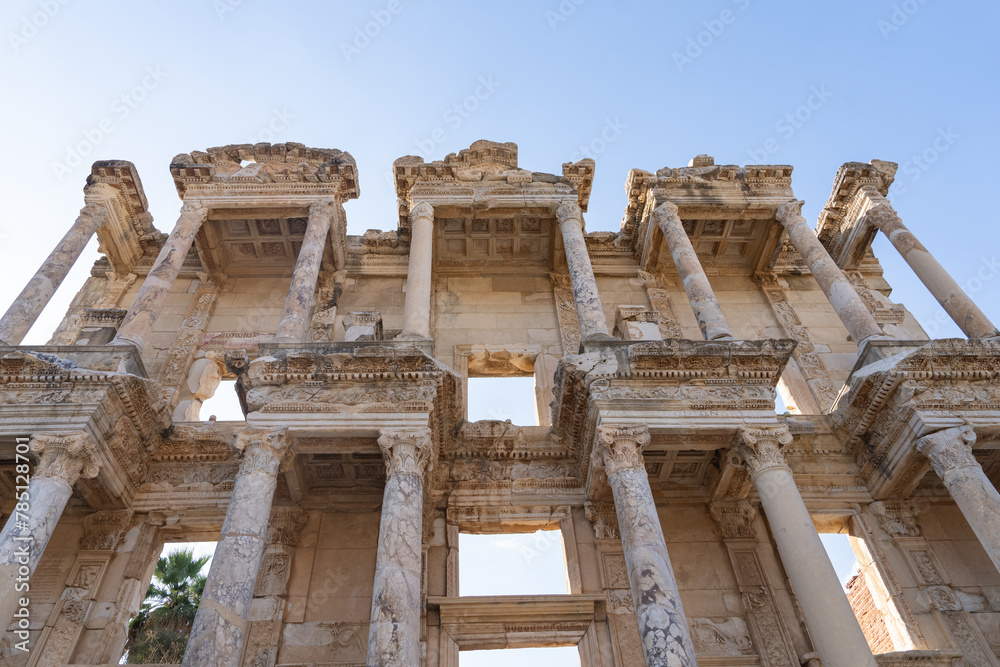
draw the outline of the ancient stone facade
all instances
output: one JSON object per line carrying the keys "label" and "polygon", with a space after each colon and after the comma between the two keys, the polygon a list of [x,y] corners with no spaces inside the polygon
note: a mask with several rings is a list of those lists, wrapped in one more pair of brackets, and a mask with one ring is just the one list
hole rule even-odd
{"label": "ancient stone facade", "polygon": [[[0,649],[1,665],[116,665],[164,542],[219,540],[184,664],[236,667],[365,665],[456,667],[463,649],[577,645],[583,666],[1000,666],[1000,341],[995,327],[902,222],[886,198],[896,165],[879,161],[843,165],[815,230],[802,216],[788,165],[723,166],[702,155],[684,167],[629,172],[624,220],[618,233],[584,230],[595,162],[583,159],[552,175],[519,167],[516,145],[481,141],[436,163],[407,155],[393,163],[399,218],[396,229],[347,236],[344,202],[360,195],[356,164],[349,153],[294,144],[233,145],[177,155],[170,166],[182,207],[168,236],[153,227],[138,174],[128,161],[95,162],[78,219],[0,321],[0,512],[0,619],[8,628]],[[459,533],[521,533],[559,529],[567,562],[569,595],[461,596]],[[870,244],[881,229],[969,338],[930,341],[904,306],[894,303]],[[465,419],[468,379],[535,377],[538,426]],[[48,346],[21,346],[21,340],[93,233],[104,252]],[[861,566],[848,598],[820,542],[819,532],[848,533]],[[200,404],[235,378],[246,421],[199,421]],[[789,411],[775,413],[776,391]]]}

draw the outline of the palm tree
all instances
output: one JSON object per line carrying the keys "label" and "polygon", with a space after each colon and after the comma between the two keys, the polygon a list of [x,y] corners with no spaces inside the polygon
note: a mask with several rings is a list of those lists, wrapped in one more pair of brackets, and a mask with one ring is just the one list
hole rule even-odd
{"label": "palm tree", "polygon": [[130,622],[126,650],[126,664],[172,664],[181,663],[207,577],[200,573],[210,556],[195,559],[192,550],[179,550],[159,559],[145,599],[136,617]]}

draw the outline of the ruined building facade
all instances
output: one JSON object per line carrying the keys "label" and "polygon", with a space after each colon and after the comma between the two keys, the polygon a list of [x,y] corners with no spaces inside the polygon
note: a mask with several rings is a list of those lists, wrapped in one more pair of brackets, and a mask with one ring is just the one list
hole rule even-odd
{"label": "ruined building facade", "polygon": [[[629,172],[621,232],[584,232],[594,161],[566,163],[556,175],[520,167],[516,145],[481,141],[436,163],[403,156],[393,166],[399,217],[395,229],[347,237],[344,202],[360,196],[356,164],[349,153],[294,144],[235,145],[178,155],[169,166],[183,204],[168,236],[154,228],[138,175],[129,161],[95,162],[78,219],[0,321],[0,512],[0,620],[6,627],[0,665],[116,665],[164,542],[219,540],[185,658],[189,666],[368,665],[456,667],[462,649],[577,645],[583,666],[997,666],[1000,647],[1000,343],[997,329],[903,224],[886,198],[896,165],[879,161],[843,164],[817,226],[802,218],[787,165],[734,166],[699,155],[685,167]],[[559,529],[566,558],[569,595],[461,596],[459,533],[520,533]],[[893,302],[870,242],[881,229],[968,337],[931,341],[904,307]],[[535,377],[538,426],[465,419],[468,377]],[[103,254],[47,346],[20,346],[24,335],[94,233]],[[819,532],[849,533],[862,568],[846,595],[821,544]],[[246,422],[200,421],[200,407],[224,378],[236,380]],[[776,415],[776,391],[789,409]]]}

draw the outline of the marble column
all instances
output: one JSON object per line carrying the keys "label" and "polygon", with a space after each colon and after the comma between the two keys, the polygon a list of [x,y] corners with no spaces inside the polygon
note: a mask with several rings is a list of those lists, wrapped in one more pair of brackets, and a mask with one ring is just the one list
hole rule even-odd
{"label": "marble column", "polygon": [[866,218],[885,234],[917,276],[937,300],[948,314],[969,338],[988,338],[1000,336],[1000,331],[978,307],[944,268],[902,222],[895,210],[887,202],[877,205],[866,213]]}
{"label": "marble column", "polygon": [[[28,485],[0,533],[0,628],[6,629],[20,606],[20,598],[32,599],[29,576],[33,573],[72,493],[74,484],[81,478],[92,479],[99,473],[98,455],[92,439],[84,432],[38,433],[31,437],[29,445],[39,461],[31,475]],[[30,587],[24,590],[25,581]]]}
{"label": "marble column", "polygon": [[336,211],[336,202],[332,200],[322,200],[311,205],[307,226],[276,334],[276,341],[280,343],[295,343],[306,342],[310,322],[309,315],[316,287],[324,250],[332,219]]}
{"label": "marble column", "polygon": [[824,667],[876,667],[876,662],[827,553],[824,548],[781,450],[793,440],[786,426],[775,426],[760,429],[741,428],[730,452],[734,464],[746,467],[757,491],[782,562],[803,613],[816,649],[822,658]]}
{"label": "marble column", "polygon": [[160,252],[123,321],[112,344],[131,344],[141,350],[166,300],[197,234],[208,215],[210,209],[199,204],[186,202],[182,207],[178,221]]}
{"label": "marble column", "polygon": [[791,201],[778,206],[776,217],[784,227],[792,244],[809,266],[810,270],[852,338],[860,347],[863,341],[874,336],[884,335],[879,326],[849,280],[835,263],[801,214],[802,201]]}
{"label": "marble column", "polygon": [[703,335],[706,340],[730,340],[734,337],[703,268],[679,216],[677,206],[670,202],[666,202],[653,211],[652,220],[661,230]]}
{"label": "marble column", "polygon": [[403,315],[402,338],[430,338],[430,323],[433,249],[433,227],[434,211],[432,206],[425,202],[418,202],[410,209],[411,237]]}
{"label": "marble column", "polygon": [[642,452],[651,439],[645,426],[623,427],[601,426],[592,456],[594,467],[604,467],[612,489],[633,601],[647,667],[688,667],[696,665],[694,649],[642,457]]}
{"label": "marble column", "polygon": [[100,203],[88,203],[82,209],[75,222],[42,264],[0,320],[0,345],[19,345],[81,254],[92,236],[107,220],[108,212],[106,206]]}
{"label": "marble column", "polygon": [[934,470],[941,479],[996,567],[1000,571],[1000,495],[971,451],[977,439],[973,428],[967,425],[943,430],[920,438],[916,444],[917,451],[928,457]]}
{"label": "marble column", "polygon": [[411,667],[420,664],[421,567],[422,543],[423,474],[431,462],[432,448],[430,429],[384,429],[377,441],[386,459],[387,479],[384,492],[377,552],[367,656],[367,667]]}
{"label": "marble column", "polygon": [[187,666],[217,665],[221,667],[237,667],[247,632],[250,606],[265,544],[265,538],[279,471],[282,465],[291,456],[284,429],[248,429],[237,434],[237,447],[242,450],[242,458],[211,567],[193,625],[183,662]]}
{"label": "marble column", "polygon": [[590,337],[610,338],[604,313],[583,232],[583,218],[581,208],[575,203],[565,202],[557,208],[555,214],[559,224],[577,311],[583,341]]}

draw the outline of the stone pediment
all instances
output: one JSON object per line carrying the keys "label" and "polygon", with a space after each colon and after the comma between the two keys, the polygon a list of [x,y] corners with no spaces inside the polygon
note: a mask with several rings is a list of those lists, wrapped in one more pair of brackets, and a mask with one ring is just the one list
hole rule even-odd
{"label": "stone pediment", "polygon": [[399,199],[399,231],[402,236],[409,236],[409,209],[416,201],[425,201],[436,207],[452,207],[457,211],[488,208],[492,209],[533,207],[545,210],[564,201],[574,201],[586,212],[591,190],[595,163],[591,158],[563,164],[561,176],[521,169],[517,163],[517,144],[480,140],[456,154],[450,154],[442,161],[426,162],[419,156],[404,156],[394,161],[393,170],[396,193]]}
{"label": "stone pediment", "polygon": [[357,198],[360,194],[356,162],[349,153],[335,149],[311,148],[299,143],[288,142],[279,144],[236,144],[176,155],[171,162],[170,169],[179,195],[182,199],[230,192],[242,195],[286,191],[290,193],[327,192],[338,194],[342,200]]}
{"label": "stone pediment", "polygon": [[153,225],[153,219],[148,210],[148,204],[139,175],[133,163],[123,160],[103,160],[94,162],[84,190],[86,204],[102,204],[108,212],[107,220],[97,229],[101,252],[106,256],[113,271],[123,275],[132,271],[143,256],[157,252],[165,237]]}

